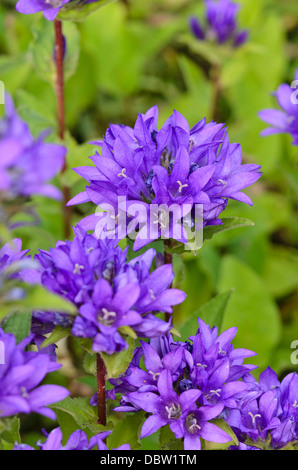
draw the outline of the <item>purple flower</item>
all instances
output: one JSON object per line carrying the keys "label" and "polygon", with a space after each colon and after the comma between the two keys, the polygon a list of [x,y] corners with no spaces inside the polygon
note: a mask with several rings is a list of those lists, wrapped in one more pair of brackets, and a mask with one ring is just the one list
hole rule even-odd
{"label": "purple flower", "polygon": [[[260,175],[260,167],[252,164],[242,164],[241,146],[237,144],[230,144],[227,132],[223,125],[213,122],[206,124],[205,118],[190,129],[186,119],[177,111],[166,121],[161,129],[157,130],[158,110],[156,105],[145,114],[140,114],[133,129],[127,126],[111,125],[102,142],[96,142],[103,148],[100,156],[97,152],[91,159],[96,167],[81,167],[74,170],[89,182],[85,192],[80,193],[70,201],[69,205],[91,201],[95,204],[105,206],[115,214],[110,214],[110,222],[114,221],[115,234],[121,239],[138,227],[133,249],[137,250],[152,241],[161,237],[175,239],[186,243],[188,229],[198,228],[195,221],[195,206],[200,204],[203,208],[203,225],[220,224],[219,215],[225,208],[229,198],[252,204],[251,199],[241,191],[259,179]],[[104,226],[108,224],[106,211],[89,216],[78,224],[87,230],[96,229],[96,236],[105,238]],[[164,208],[170,209],[174,205],[173,215],[167,221],[167,212]],[[187,226],[178,225],[188,216]],[[135,218],[136,204],[138,215]]]}
{"label": "purple flower", "polygon": [[65,388],[57,385],[40,385],[42,381],[48,373],[58,369],[62,366],[51,361],[48,355],[24,350],[29,341],[24,340],[17,345],[15,338],[12,334],[6,334],[0,328],[0,342],[4,355],[4,360],[0,361],[0,417],[5,417],[14,415],[20,413],[24,413],[28,414],[33,412],[41,414],[52,419],[56,418],[55,412],[46,407],[63,399],[70,394]]}
{"label": "purple flower", "polygon": [[237,17],[240,5],[229,0],[218,0],[220,1],[205,0],[205,24],[202,25],[196,17],[191,17],[190,24],[191,31],[198,40],[206,40],[215,41],[219,44],[223,44],[230,42],[234,48],[241,46],[247,41],[248,35],[248,30],[239,30],[237,22]]}
{"label": "purple flower", "polygon": [[[37,444],[40,448],[40,450],[86,450],[93,450],[97,445],[97,450],[108,450],[108,448],[104,442],[104,439],[112,432],[110,431],[104,432],[92,437],[91,437],[89,441],[85,432],[81,430],[78,430],[72,433],[69,437],[67,442],[63,447],[62,442],[63,436],[60,428],[56,428],[49,433],[50,434],[45,433],[47,438],[45,442],[38,442]],[[13,450],[35,450],[33,447],[23,444],[16,444]],[[130,446],[127,444],[125,444],[114,450],[130,450]]]}
{"label": "purple flower", "polygon": [[[61,9],[80,9],[85,5],[97,2],[101,0],[19,0],[16,6],[17,11],[24,14],[31,14],[36,13],[42,11],[46,19],[53,21],[56,17]],[[67,4],[67,7],[63,7]]]}
{"label": "purple flower", "polygon": [[14,108],[12,100],[10,96],[6,94],[6,115],[0,121],[0,152],[1,156],[0,167],[0,199],[2,200],[3,206],[0,211],[0,222],[3,218],[5,223],[10,218],[8,213],[5,209],[5,205],[17,199],[16,204],[22,204],[29,198],[34,195],[40,195],[55,199],[61,199],[61,192],[54,186],[47,182],[59,173],[63,166],[66,153],[66,148],[60,145],[43,142],[47,133],[44,133],[36,139],[34,139],[26,123],[20,119]]}
{"label": "purple flower", "polygon": [[53,21],[56,17],[60,9],[71,0],[19,0],[16,6],[17,11],[24,14],[31,14],[36,13],[42,11],[46,19]]}
{"label": "purple flower", "polygon": [[271,368],[268,368],[261,374],[258,382],[250,376],[244,376],[243,380],[250,385],[250,391],[244,397],[243,404],[240,408],[228,411],[225,418],[227,422],[233,429],[243,444],[249,439],[260,444],[264,449],[281,449],[296,441],[298,436],[298,375],[295,373],[288,374],[280,383],[276,374]]}
{"label": "purple flower", "polygon": [[[156,270],[151,270],[156,253],[153,249],[127,262],[127,249],[123,251],[113,240],[98,240],[92,235],[87,234],[84,230],[76,228],[74,241],[58,242],[55,248],[48,252],[42,251],[35,257],[40,264],[40,275],[43,285],[52,291],[68,299],[78,307],[79,313],[72,326],[72,332],[75,336],[93,338],[93,349],[97,352],[103,351],[109,354],[120,351],[128,346],[121,335],[122,327],[129,327],[138,335],[142,337],[152,337],[164,334],[171,329],[171,322],[166,322],[154,316],[158,312],[165,312],[172,313],[172,307],[185,299],[185,295],[182,291],[175,289],[169,289],[174,277],[172,265],[159,266]],[[40,311],[37,317],[34,313],[34,319],[44,323],[52,322],[48,314],[43,317]],[[66,323],[69,319],[61,316],[56,320],[56,324]]]}
{"label": "purple flower", "polygon": [[[275,95],[281,110],[273,109],[267,109],[260,111],[259,116],[260,118],[271,126],[263,131],[260,135],[265,136],[281,133],[287,133],[291,135],[293,139],[293,145],[298,145],[298,108],[297,91],[292,87],[287,84],[282,84],[274,94]],[[298,68],[296,71],[294,84],[297,86],[298,82]]]}
{"label": "purple flower", "polygon": [[142,342],[141,347],[136,352],[132,362],[124,375],[115,380],[110,381],[115,388],[106,395],[114,400],[119,393],[121,397],[120,404],[114,410],[124,412],[136,412],[142,409],[151,414],[143,426],[141,437],[145,437],[168,423],[176,438],[184,438],[184,447],[189,450],[201,448],[200,438],[220,443],[228,442],[232,439],[226,433],[209,421],[215,418],[221,418],[229,414],[229,410],[239,409],[243,404],[242,400],[250,389],[250,385],[240,379],[251,371],[255,367],[243,364],[244,359],[256,354],[251,351],[244,349],[234,349],[231,342],[236,333],[236,329],[232,328],[218,335],[218,329],[209,327],[199,318],[199,329],[197,334],[189,338],[187,342],[174,342],[170,334],[151,340],[149,344]]}

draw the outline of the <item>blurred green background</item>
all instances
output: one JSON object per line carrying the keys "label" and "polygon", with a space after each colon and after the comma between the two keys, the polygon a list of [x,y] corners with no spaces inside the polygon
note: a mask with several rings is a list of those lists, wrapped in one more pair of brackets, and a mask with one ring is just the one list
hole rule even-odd
{"label": "blurred green background", "polygon": [[[233,52],[200,43],[191,36],[188,26],[189,15],[202,15],[203,2],[199,0],[119,0],[95,12],[80,24],[64,23],[64,31],[67,38],[66,73],[66,94],[68,161],[69,168],[89,164],[88,158],[95,149],[86,142],[102,137],[110,123],[134,124],[138,112],[144,112],[156,103],[160,109],[160,124],[176,109],[186,117],[191,125],[206,116],[210,119],[213,86],[208,73],[210,61],[220,61],[222,68],[222,93],[219,110],[220,121],[227,123],[231,142],[241,142],[244,161],[262,165],[263,177],[247,192],[253,200],[254,207],[231,201],[223,215],[245,217],[254,221],[255,226],[223,233],[206,243],[195,257],[188,253],[183,255],[184,264],[175,256],[176,284],[188,294],[187,301],[176,310],[176,328],[180,327],[190,315],[219,293],[234,289],[226,311],[223,327],[237,326],[239,330],[233,345],[257,351],[258,356],[252,360],[262,369],[270,365],[282,377],[290,371],[298,370],[297,365],[291,363],[291,343],[298,338],[298,185],[297,162],[298,148],[291,145],[291,136],[277,135],[261,139],[260,132],[266,126],[256,115],[261,109],[277,106],[271,93],[283,82],[292,83],[298,62],[298,8],[296,0],[241,0],[240,25],[250,30],[249,43]],[[53,25],[40,14],[27,16],[14,12],[15,0],[2,0],[0,8],[0,78],[13,96],[20,114],[29,124],[34,136],[47,127],[53,128],[52,140],[56,141],[56,104],[54,91],[55,69],[53,61]],[[39,248],[47,249],[63,238],[62,210],[58,203],[39,198],[37,202],[41,223],[39,227],[18,229],[14,235],[23,237],[25,248],[31,248],[33,254]],[[73,195],[84,189],[84,181],[70,169],[57,184],[69,184]],[[75,208],[73,226],[84,214],[93,213],[92,204]]]}

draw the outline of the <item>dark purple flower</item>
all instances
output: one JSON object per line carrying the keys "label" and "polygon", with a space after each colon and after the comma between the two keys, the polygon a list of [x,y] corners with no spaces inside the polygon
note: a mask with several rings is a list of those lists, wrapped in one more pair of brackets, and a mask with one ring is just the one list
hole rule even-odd
{"label": "dark purple flower", "polygon": [[122,239],[137,229],[134,245],[135,251],[157,238],[173,238],[184,243],[188,241],[188,231],[194,229],[199,230],[195,210],[199,204],[203,209],[203,226],[220,224],[219,215],[225,208],[229,198],[252,204],[250,197],[240,192],[260,178],[260,167],[252,164],[242,164],[242,154],[240,145],[229,143],[228,134],[222,124],[208,123],[204,119],[190,129],[186,119],[177,111],[166,121],[161,129],[157,131],[158,110],[156,105],[145,114],[140,114],[133,129],[127,126],[111,125],[102,142],[96,142],[103,148],[100,156],[97,152],[91,159],[96,167],[81,167],[74,170],[89,182],[85,191],[72,198],[69,205],[90,201],[108,211],[89,216],[78,224],[87,230],[96,229],[96,236],[105,238],[107,234],[106,230],[114,231],[116,236]]}
{"label": "dark purple flower", "polygon": [[40,385],[47,374],[60,368],[59,364],[53,362],[48,355],[24,350],[28,343],[26,339],[17,345],[15,338],[12,334],[6,334],[0,328],[0,343],[3,354],[2,361],[0,361],[0,417],[5,417],[14,415],[20,413],[24,413],[28,414],[33,412],[41,414],[52,419],[56,418],[55,412],[46,407],[63,399],[70,394],[65,388],[57,385]]}
{"label": "dark purple flower", "polygon": [[198,40],[204,40],[215,41],[219,44],[223,44],[230,42],[234,48],[241,46],[247,41],[248,35],[248,30],[239,30],[238,26],[237,17],[239,10],[239,4],[226,0],[212,1],[214,0],[205,0],[205,21],[202,25],[197,17],[191,17],[190,24],[191,31]]}
{"label": "dark purple flower", "polygon": [[293,145],[298,145],[298,101],[297,97],[298,75],[298,69],[297,69],[292,87],[287,84],[282,84],[274,94],[281,109],[282,110],[272,109],[267,109],[260,111],[259,116],[261,119],[271,126],[263,131],[260,135],[265,136],[281,133],[287,133],[291,135],[293,139]]}

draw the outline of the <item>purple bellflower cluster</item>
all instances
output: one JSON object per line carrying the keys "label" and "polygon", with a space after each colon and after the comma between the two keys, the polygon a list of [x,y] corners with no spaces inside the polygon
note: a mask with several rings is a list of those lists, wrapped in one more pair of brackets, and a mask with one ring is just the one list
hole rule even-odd
{"label": "purple bellflower cluster", "polygon": [[264,449],[277,449],[286,448],[297,444],[298,436],[298,375],[295,373],[290,373],[280,382],[275,372],[269,366],[265,371],[261,373],[258,382],[249,374],[243,378],[244,382],[249,384],[250,388],[245,401],[241,407],[237,409],[227,410],[225,420],[233,429],[242,445],[238,450],[244,450],[247,445],[257,448]]}
{"label": "purple bellflower cluster", "polygon": [[278,90],[273,94],[275,95],[281,110],[275,109],[267,109],[260,111],[259,116],[260,118],[271,126],[268,128],[262,131],[261,135],[264,136],[281,133],[287,133],[291,135],[293,139],[293,145],[298,145],[298,94],[297,90],[298,82],[298,68],[295,75],[295,80],[292,85],[295,85],[295,88],[285,83],[279,86]]}
{"label": "purple bellflower cluster", "polygon": [[[165,334],[171,329],[171,321],[167,322],[158,318],[155,313],[162,312],[172,313],[172,306],[184,302],[185,294],[181,290],[169,288],[174,278],[172,265],[163,265],[150,272],[156,254],[155,250],[151,249],[130,261],[127,261],[127,249],[123,250],[112,240],[100,240],[76,227],[74,241],[58,242],[55,248],[47,252],[41,250],[35,259],[40,263],[40,281],[49,290],[62,296],[74,303],[78,307],[79,313],[72,325],[72,332],[75,336],[93,338],[93,351],[112,354],[126,348],[127,344],[121,334],[127,328],[132,329],[136,335],[143,337],[153,337]],[[65,324],[69,319],[60,315],[37,312],[34,315],[36,320],[47,323]]]}
{"label": "purple bellflower cluster", "polygon": [[80,7],[89,4],[97,2],[99,0],[19,0],[16,6],[17,11],[24,14],[33,14],[38,12],[42,12],[47,20],[52,21],[55,19],[61,9],[67,4],[73,4],[73,8]]}
{"label": "purple bellflower cluster", "polygon": [[[81,430],[77,430],[70,435],[67,442],[63,447],[62,442],[63,436],[60,428],[56,428],[49,433],[50,434],[45,433],[47,438],[45,442],[37,442],[37,444],[41,450],[93,450],[97,445],[97,450],[109,450],[104,441],[109,435],[111,431],[104,432],[92,437],[88,441],[88,438],[85,432]],[[32,447],[28,445],[24,444],[16,444],[13,450],[37,450]],[[127,444],[125,444],[114,450],[130,450],[130,446]]]}
{"label": "purple bellflower cluster", "polygon": [[[134,128],[118,125],[111,125],[101,142],[96,143],[103,148],[100,156],[97,152],[91,159],[96,167],[80,167],[74,170],[89,182],[85,191],[72,198],[69,205],[91,201],[97,205],[109,204],[115,211],[114,219],[120,218],[123,210],[128,217],[127,222],[131,221],[133,208],[138,203],[138,219],[139,227],[133,249],[137,250],[154,240],[160,238],[165,225],[159,212],[152,214],[152,207],[164,205],[169,208],[174,204],[179,207],[180,219],[188,215],[192,216],[189,225],[195,224],[196,217],[193,212],[196,205],[203,205],[203,226],[222,224],[219,216],[226,206],[229,199],[234,199],[252,205],[250,198],[241,191],[258,180],[261,174],[259,165],[243,164],[240,144],[230,144],[227,132],[223,125],[212,122],[208,124],[204,118],[191,129],[183,116],[175,110],[159,131],[157,127],[158,111],[156,105],[145,114],[139,114]],[[105,212],[97,213],[82,220],[79,224],[87,230],[98,229],[102,217],[107,217]],[[175,233],[169,231],[173,238],[183,243],[187,243],[187,232],[181,232],[181,237],[175,238]],[[120,197],[125,199],[125,207],[118,211]],[[119,221],[117,236],[123,238],[120,234],[121,225]],[[151,232],[152,224],[156,229]]]}
{"label": "purple bellflower cluster", "polygon": [[[243,364],[243,360],[256,354],[248,349],[235,349],[231,343],[236,333],[236,328],[232,328],[218,335],[218,327],[210,328],[199,318],[199,329],[197,334],[184,343],[180,342],[174,342],[170,334],[160,338],[151,340],[149,344],[142,342],[140,349],[136,351],[132,362],[123,377],[110,381],[115,386],[108,394],[109,398],[115,398],[117,394],[121,394],[120,405],[114,410],[125,412],[143,410],[150,414],[143,425],[141,433],[141,438],[148,436],[168,424],[176,439],[184,438],[184,450],[201,450],[201,438],[212,442],[225,443],[231,441],[231,437],[226,432],[210,421],[216,418],[220,418],[227,410],[236,409],[240,406],[241,400],[248,392],[250,386],[241,379],[244,375],[249,373],[256,366]],[[144,359],[145,369],[141,367],[141,359]]]}
{"label": "purple bellflower cluster", "polygon": [[11,97],[7,93],[6,98],[6,115],[0,122],[0,151],[1,155],[0,168],[0,200],[8,200],[21,197],[27,198],[33,195],[43,195],[55,199],[61,199],[61,192],[54,186],[47,184],[47,181],[51,179],[59,173],[63,166],[66,153],[66,148],[60,145],[53,144],[44,142],[45,133],[34,139],[27,124],[19,117],[15,110]]}
{"label": "purple bellflower cluster", "polygon": [[28,344],[27,338],[17,345],[14,335],[5,333],[0,329],[1,360],[0,363],[0,418],[5,417],[12,416],[19,413],[37,413],[52,419],[56,418],[55,413],[50,409],[47,406],[64,399],[70,394],[65,388],[57,385],[41,385],[42,381],[48,373],[58,369],[62,366],[52,361],[48,355],[36,352],[24,350]]}
{"label": "purple bellflower cluster", "polygon": [[231,43],[234,48],[236,48],[242,45],[247,41],[248,35],[248,30],[240,30],[238,27],[237,17],[240,6],[236,3],[226,0],[212,1],[214,0],[205,0],[205,23],[203,26],[196,17],[191,17],[190,22],[190,27],[192,32],[197,39],[202,41],[207,40],[216,42],[219,44]]}

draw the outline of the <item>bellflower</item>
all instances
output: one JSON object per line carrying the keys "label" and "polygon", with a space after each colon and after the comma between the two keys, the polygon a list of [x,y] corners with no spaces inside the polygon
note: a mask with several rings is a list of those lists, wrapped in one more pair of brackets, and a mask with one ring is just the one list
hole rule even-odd
{"label": "bellflower", "polygon": [[[221,443],[231,441],[230,436],[209,421],[215,418],[221,418],[231,409],[238,409],[242,404],[242,400],[250,386],[240,379],[255,367],[243,364],[244,359],[254,355],[252,351],[244,349],[235,349],[231,343],[236,333],[236,329],[232,328],[218,335],[218,329],[208,326],[199,318],[199,329],[196,335],[189,338],[188,342],[175,342],[170,334],[151,340],[149,344],[142,342],[125,374],[117,379],[110,381],[115,388],[107,393],[108,397],[114,399],[120,394],[121,398],[120,405],[114,409],[121,412],[136,412],[141,409],[151,414],[143,426],[141,437],[145,437],[168,423],[177,438],[184,438],[185,450],[201,449],[200,438]],[[145,359],[142,367],[142,355]]]}
{"label": "bellflower", "polygon": [[19,117],[15,110],[13,102],[10,96],[6,94],[6,114],[0,121],[0,152],[1,156],[0,167],[0,199],[1,203],[0,216],[0,221],[11,224],[10,220],[16,211],[15,206],[18,210],[22,210],[22,206],[32,195],[40,195],[59,200],[62,196],[59,190],[47,182],[59,173],[63,166],[66,153],[66,148],[60,145],[43,142],[47,133],[41,134],[36,140],[32,135],[27,124]]}
{"label": "bellflower", "polygon": [[[172,313],[172,306],[182,302],[185,298],[185,294],[181,291],[176,289],[169,289],[174,277],[172,265],[161,265],[151,272],[156,252],[152,249],[131,261],[127,261],[127,248],[123,252],[114,240],[98,240],[92,235],[87,234],[83,229],[76,228],[74,241],[58,242],[55,248],[47,252],[41,250],[36,259],[40,264],[40,277],[42,284],[51,291],[68,299],[78,307],[79,313],[72,326],[72,332],[75,336],[93,338],[93,350],[97,352],[103,351],[109,354],[120,351],[128,346],[121,335],[122,327],[131,327],[137,335],[144,337],[159,336],[167,332],[171,327],[171,322],[166,322],[154,316],[158,312]],[[38,316],[34,315],[35,320],[47,323],[53,320],[48,314],[43,317],[40,312]],[[69,320],[60,316],[55,319],[57,324]]]}
{"label": "bellflower", "polygon": [[18,0],[16,7],[17,11],[24,14],[31,14],[36,13],[42,11],[46,19],[53,21],[56,17],[60,9],[71,0]]}
{"label": "bellflower", "polygon": [[267,109],[263,110],[259,113],[259,117],[264,121],[270,125],[270,127],[262,131],[261,135],[264,136],[281,133],[287,133],[291,135],[293,139],[293,145],[298,145],[298,106],[297,91],[298,77],[298,68],[295,75],[295,81],[292,83],[296,85],[295,89],[287,84],[280,85],[277,91],[273,94],[276,98],[281,110],[275,109]]}
{"label": "bellflower", "polygon": [[258,382],[248,376],[242,379],[251,385],[250,393],[246,396],[243,404],[240,408],[228,411],[225,419],[235,432],[242,443],[247,444],[246,440],[252,441],[262,448],[269,449],[280,449],[285,447],[290,444],[295,444],[298,437],[298,387],[298,375],[295,373],[288,374],[280,383],[275,372],[272,369],[268,368],[261,374]]}
{"label": "bellflower", "polygon": [[[103,148],[100,156],[97,152],[91,159],[95,167],[84,166],[74,170],[89,182],[85,191],[72,198],[69,205],[91,201],[110,212],[115,211],[111,216],[116,221],[115,232],[120,239],[127,235],[122,233],[126,226],[129,235],[133,222],[139,226],[133,248],[137,250],[163,235],[163,229],[169,228],[168,238],[173,238],[184,243],[187,241],[187,227],[181,227],[181,233],[176,234],[173,228],[174,221],[167,222],[163,205],[169,209],[175,204],[176,211],[173,216],[177,223],[181,222],[182,218],[189,217],[187,224],[192,230],[195,223],[195,205],[203,206],[203,225],[221,224],[219,216],[226,206],[229,198],[252,204],[248,196],[240,192],[260,178],[260,167],[252,164],[242,164],[241,146],[237,144],[230,144],[227,132],[223,125],[212,122],[207,124],[205,118],[191,129],[183,116],[175,110],[159,131],[157,127],[158,111],[156,105],[145,114],[139,114],[134,128],[112,124],[101,142],[96,142]],[[106,212],[102,212],[85,218],[78,224],[87,230],[96,229],[96,235],[100,237],[106,220]],[[137,206],[137,222],[134,217]]]}
{"label": "bellflower", "polygon": [[58,369],[62,366],[51,361],[48,355],[24,350],[29,341],[24,340],[17,345],[14,335],[5,333],[0,328],[0,342],[3,348],[4,356],[4,360],[0,362],[0,417],[5,417],[14,415],[20,413],[24,413],[28,414],[34,412],[43,415],[52,419],[56,418],[55,413],[46,406],[64,399],[70,393],[64,388],[57,385],[41,385],[42,381],[48,373]]}
{"label": "bellflower", "polygon": [[100,0],[19,0],[16,6],[17,11],[24,14],[33,14],[38,12],[42,12],[47,20],[53,21],[56,17],[61,9],[63,9],[66,5],[68,9],[80,9],[86,5],[98,2]]}
{"label": "bellflower", "polygon": [[197,17],[191,17],[190,22],[191,31],[198,40],[204,40],[215,41],[219,44],[231,43],[232,46],[236,48],[244,44],[247,40],[248,34],[248,30],[240,30],[238,26],[237,16],[240,8],[239,4],[232,2],[229,0],[205,0],[205,21],[203,25]]}
{"label": "bellflower", "polygon": [[[63,447],[62,442],[63,436],[60,428],[56,428],[49,433],[50,434],[45,433],[47,438],[45,442],[37,442],[37,444],[40,448],[40,450],[64,450],[93,450],[97,445],[97,450],[108,450],[108,448],[104,442],[104,439],[112,432],[110,431],[104,432],[92,437],[91,437],[89,441],[85,432],[81,430],[78,430],[72,433],[69,437],[67,442]],[[16,444],[13,450],[37,450],[32,447],[28,445],[22,444]],[[112,450],[130,450],[130,446],[128,444],[124,444],[117,449]]]}

